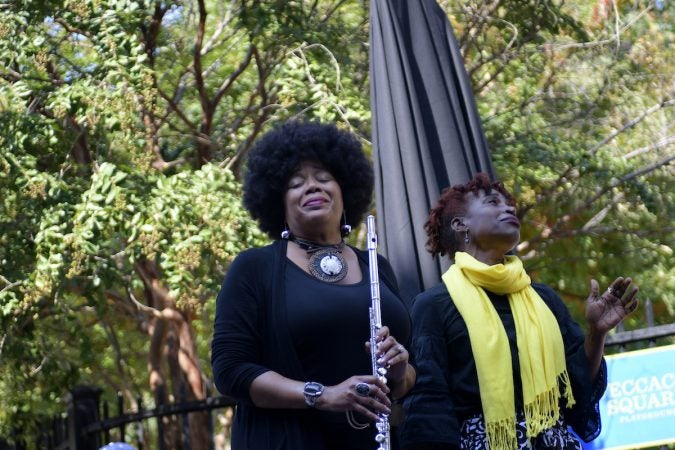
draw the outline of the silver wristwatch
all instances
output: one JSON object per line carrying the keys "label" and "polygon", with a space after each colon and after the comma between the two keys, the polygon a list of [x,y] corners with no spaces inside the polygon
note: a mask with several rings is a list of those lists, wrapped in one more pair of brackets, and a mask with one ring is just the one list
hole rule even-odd
{"label": "silver wristwatch", "polygon": [[307,382],[304,387],[304,391],[303,391],[306,404],[311,408],[315,407],[316,402],[318,398],[323,394],[324,390],[324,386],[317,382]]}

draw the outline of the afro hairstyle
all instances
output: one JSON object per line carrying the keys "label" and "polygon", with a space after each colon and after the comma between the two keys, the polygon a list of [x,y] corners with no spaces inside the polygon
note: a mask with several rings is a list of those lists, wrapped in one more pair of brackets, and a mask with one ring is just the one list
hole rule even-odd
{"label": "afro hairstyle", "polygon": [[467,196],[469,192],[477,195],[478,191],[489,193],[493,191],[499,192],[505,197],[507,204],[515,206],[515,200],[500,182],[491,180],[488,174],[480,172],[471,180],[465,184],[458,184],[444,189],[437,203],[431,210],[424,226],[428,237],[426,248],[434,257],[438,254],[443,255],[447,254],[454,258],[455,252],[459,250],[461,243],[461,238],[450,226],[451,220],[455,217],[463,215],[467,208]]}
{"label": "afro hairstyle", "polygon": [[308,121],[298,121],[292,120],[277,126],[259,139],[249,153],[243,187],[243,205],[258,222],[260,229],[274,239],[278,239],[285,226],[284,196],[289,178],[303,160],[317,160],[332,174],[341,188],[347,223],[351,225],[360,223],[370,207],[374,185],[374,175],[372,166],[356,136],[349,132],[339,129],[334,125]]}

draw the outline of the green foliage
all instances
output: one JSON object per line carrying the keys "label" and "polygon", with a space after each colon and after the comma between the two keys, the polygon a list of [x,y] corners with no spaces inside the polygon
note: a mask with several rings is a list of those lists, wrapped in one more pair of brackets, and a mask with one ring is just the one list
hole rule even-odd
{"label": "green foliage", "polygon": [[[79,383],[99,384],[108,398],[119,390],[132,400],[139,396],[152,403],[151,387],[164,383],[170,392],[188,379],[187,373],[195,370],[202,374],[198,383],[210,379],[209,347],[215,295],[233,257],[243,249],[268,242],[241,206],[241,188],[238,177],[245,154],[259,134],[275,122],[296,115],[339,121],[368,136],[367,55],[362,43],[367,41],[367,13],[360,2],[317,1],[310,9],[304,2],[237,2],[207,1],[202,12],[197,2],[93,0],[35,1],[23,0],[0,9],[0,219],[0,437],[17,426],[33,437],[41,421],[64,411],[63,399],[68,389]],[[180,373],[169,371],[169,337],[195,359],[180,359]],[[204,395],[199,385],[191,381],[192,396]]]}
{"label": "green foliage", "polygon": [[[568,299],[580,301],[578,305],[571,304],[582,320],[583,303],[588,293],[589,278],[596,278],[604,287],[618,276],[631,275],[641,288],[640,297],[668,307],[671,315],[657,317],[658,323],[670,323],[675,305],[673,259],[674,230],[672,214],[666,213],[673,209],[672,131],[673,117],[672,5],[649,2],[618,2],[614,10],[610,2],[597,2],[590,8],[586,2],[537,2],[509,1],[479,20],[476,15],[488,7],[471,1],[451,11],[472,73],[478,102],[495,165],[502,181],[517,195],[523,227],[520,254],[536,278],[557,287]],[[531,20],[529,9],[536,12]],[[464,27],[479,22],[469,30]]]}
{"label": "green foliage", "polygon": [[[1,293],[3,341],[3,379],[13,395],[3,396],[3,411],[13,411],[20,405],[27,412],[53,412],[64,386],[100,379],[100,373],[114,374],[116,360],[122,357],[132,379],[142,380],[143,352],[147,352],[147,343],[134,322],[145,320],[125,298],[135,293],[141,299],[143,285],[134,273],[134,264],[141,258],[157,261],[177,308],[199,314],[212,311],[212,302],[228,263],[242,248],[264,244],[264,238],[240,206],[240,187],[229,170],[208,164],[195,171],[184,171],[174,175],[126,173],[109,163],[102,163],[92,175],[88,187],[55,183],[54,189],[44,188],[45,197],[38,207],[31,245],[33,252],[22,268],[11,257],[26,249],[25,242],[7,239],[12,246],[3,256],[4,266],[14,268],[12,280],[22,280],[22,284]],[[120,354],[108,355],[111,335],[128,344],[116,346]],[[34,183],[43,182],[44,177],[37,173],[27,181]],[[3,231],[17,226],[15,221],[4,225]]]}
{"label": "green foliage", "polygon": [[[202,12],[197,1],[71,0],[52,1],[16,0],[0,10],[0,316],[0,437],[16,425],[30,432],[43,417],[62,412],[64,391],[78,383],[102,384],[106,398],[117,392],[152,403],[151,384],[178,385],[192,368],[209,380],[209,343],[215,296],[232,257],[244,248],[267,242],[240,205],[240,179],[246,153],[258,136],[276,122],[296,115],[336,122],[359,133],[369,149],[368,28],[367,1],[206,0]],[[520,253],[535,279],[551,284],[566,296],[580,319],[591,276],[604,286],[618,275],[632,275],[659,312],[658,322],[671,322],[675,309],[673,208],[673,6],[667,2],[609,2],[508,0],[499,2],[441,2],[453,23],[471,79],[498,175],[518,197],[523,226]],[[176,339],[176,323],[184,324],[193,338],[180,338],[181,350],[195,355],[193,367],[183,367],[178,379],[171,378],[166,347],[154,347],[162,323]],[[627,327],[641,327],[643,319],[635,314]]]}

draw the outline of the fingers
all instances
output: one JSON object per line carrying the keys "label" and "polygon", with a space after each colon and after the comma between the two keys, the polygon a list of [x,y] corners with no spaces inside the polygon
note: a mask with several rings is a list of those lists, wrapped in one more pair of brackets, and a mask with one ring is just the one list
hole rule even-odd
{"label": "fingers", "polygon": [[[636,292],[635,291],[637,288],[633,286],[631,288],[632,278],[627,278],[619,277],[612,283],[611,283],[607,290],[608,295],[616,299],[623,299],[622,301],[624,304],[629,296],[634,296]],[[628,291],[628,296],[624,297],[624,296]],[[612,298],[608,299],[612,301]]]}
{"label": "fingers", "polygon": [[629,294],[624,297],[624,299],[626,302],[626,303],[630,302],[633,298],[635,298],[638,292],[639,292],[639,288],[636,286],[631,286],[630,289]]}
{"label": "fingers", "polygon": [[396,340],[391,337],[378,346],[379,351],[378,356],[380,356],[376,363],[384,367],[388,367],[403,362],[407,362],[409,358],[409,354],[403,345],[399,344]]}
{"label": "fingers", "polygon": [[377,402],[375,399],[364,397],[363,403],[355,403],[350,410],[368,418],[371,421],[376,421],[380,419],[380,415],[388,415],[391,413],[389,408],[384,407],[381,403]]}
{"label": "fingers", "polygon": [[629,292],[624,297],[621,301],[624,306],[628,312],[633,312],[638,306],[639,302],[636,296],[639,290],[636,286],[631,286]]}
{"label": "fingers", "polygon": [[385,340],[389,335],[389,328],[386,326],[382,326],[378,331],[377,333],[378,341],[381,342]]}
{"label": "fingers", "polygon": [[[379,347],[379,343],[383,342],[389,335],[389,330],[387,326],[382,326],[377,332],[376,339],[377,344],[378,342],[378,349]],[[370,341],[366,341],[365,344],[367,353],[368,352],[370,352]]]}
{"label": "fingers", "polygon": [[[387,326],[382,326],[377,334],[378,340],[376,350],[376,354],[379,358],[377,362],[380,366],[387,367],[402,362],[407,362],[409,358],[409,354],[403,345],[399,344],[395,338],[389,335],[389,330]],[[370,342],[366,342],[366,350],[370,352]]]}
{"label": "fingers", "polygon": [[591,290],[590,297],[593,298],[597,298],[599,291],[599,286],[598,282],[594,279],[591,279],[590,283],[591,285]]}
{"label": "fingers", "polygon": [[379,400],[379,402],[387,406],[391,405],[391,402],[387,395],[389,392],[389,388],[381,381],[377,377],[372,377],[371,382],[361,381],[353,385],[353,388],[357,395],[361,397],[367,397]]}
{"label": "fingers", "polygon": [[616,304],[620,304],[623,306],[627,313],[633,312],[637,307],[639,303],[637,297],[636,297],[639,290],[636,286],[632,285],[632,279],[629,277],[625,278],[619,277],[612,283],[611,283],[606,292],[601,296],[609,303]]}
{"label": "fingers", "polygon": [[[606,290],[600,293],[599,297],[607,301],[611,301],[622,298],[631,282],[630,278],[619,277],[610,284]],[[595,279],[591,279],[591,291],[590,298],[598,298],[599,289],[598,283]]]}
{"label": "fingers", "polygon": [[630,302],[625,303],[624,306],[625,309],[627,314],[629,314],[635,311],[639,305],[639,301],[637,298],[633,298]]}
{"label": "fingers", "polygon": [[363,375],[359,376],[353,376],[336,385],[326,387],[324,393],[319,399],[316,405],[317,409],[336,412],[353,411],[367,417],[371,420],[377,420],[379,415],[386,414],[390,414],[391,401],[387,395],[390,391],[386,384],[376,376],[368,375]]}
{"label": "fingers", "polygon": [[625,293],[627,289],[633,281],[629,278],[618,277],[615,281],[611,283],[607,290],[609,294],[617,298],[621,298]]}
{"label": "fingers", "polygon": [[[389,391],[386,385],[375,377],[369,377],[370,382],[362,381],[353,384],[353,391],[355,395],[351,406],[351,410],[368,417],[374,421],[379,419],[378,414],[391,414],[390,410],[391,402],[387,395]],[[368,378],[363,377],[364,381]]]}

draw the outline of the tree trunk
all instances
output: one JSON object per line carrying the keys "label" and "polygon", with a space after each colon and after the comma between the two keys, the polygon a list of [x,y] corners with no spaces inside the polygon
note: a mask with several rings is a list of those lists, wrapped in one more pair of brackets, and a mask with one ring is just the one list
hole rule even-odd
{"label": "tree trunk", "polygon": [[[151,325],[148,330],[151,340],[148,363],[149,369],[149,382],[151,390],[167,393],[171,391],[173,399],[166,398],[162,399],[165,403],[198,400],[206,398],[202,371],[198,364],[196,345],[189,318],[191,313],[177,310],[173,299],[161,281],[161,272],[155,263],[147,260],[141,260],[136,265],[136,270],[144,284],[144,293],[147,305],[159,312],[150,319]],[[193,413],[189,415],[190,440],[190,449],[204,449],[208,447],[208,439],[206,415]],[[180,418],[168,417],[164,421],[165,431],[165,445],[172,450],[183,450],[183,438],[181,433]]]}

